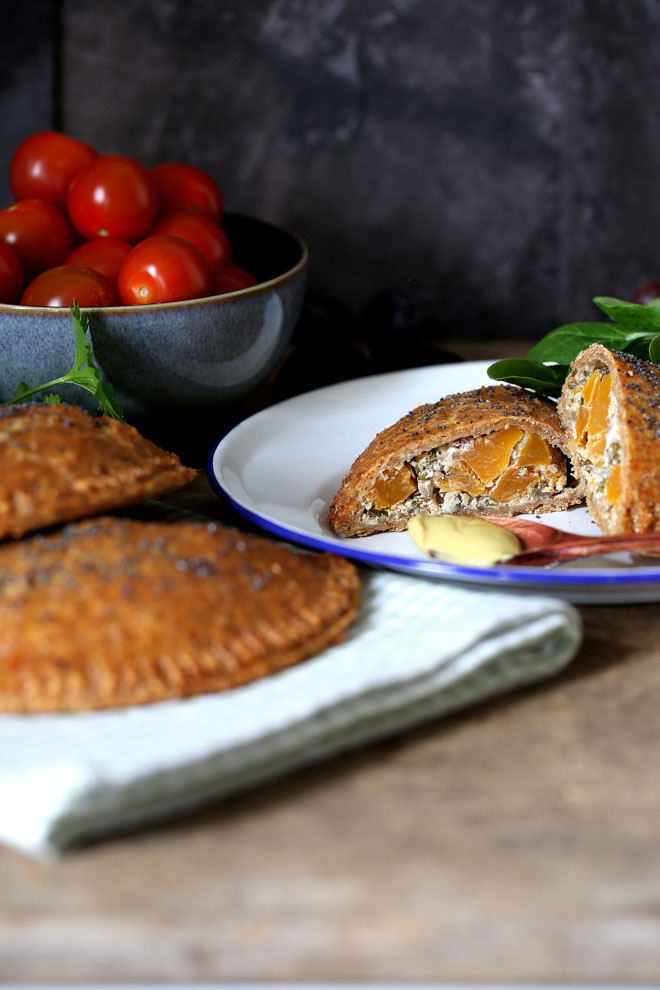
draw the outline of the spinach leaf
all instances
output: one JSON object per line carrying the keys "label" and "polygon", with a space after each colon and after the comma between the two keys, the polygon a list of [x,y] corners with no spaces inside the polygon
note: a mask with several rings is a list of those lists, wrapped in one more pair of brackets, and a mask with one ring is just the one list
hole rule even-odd
{"label": "spinach leaf", "polygon": [[616,324],[623,329],[636,335],[645,333],[660,334],[660,309],[656,306],[649,306],[632,303],[611,297],[594,297],[593,302],[600,309]]}
{"label": "spinach leaf", "polygon": [[613,322],[578,322],[561,326],[548,333],[529,350],[525,358],[497,361],[487,369],[489,377],[536,390],[548,396],[559,396],[570,365],[579,353],[594,343],[599,343],[612,350],[619,350],[660,364],[660,300],[645,306],[606,296],[594,297],[594,302]]}
{"label": "spinach leaf", "polygon": [[560,395],[562,386],[568,371],[568,365],[548,365],[528,359],[504,359],[491,364],[488,369],[488,376],[495,380],[505,381],[519,386],[533,389],[538,392],[547,396],[556,397]]}
{"label": "spinach leaf", "polygon": [[621,325],[604,322],[581,322],[561,326],[547,334],[528,352],[527,358],[540,361],[553,361],[570,364],[580,352],[597,341],[612,350],[626,350],[630,342],[642,341],[646,340],[647,348],[649,340],[648,334],[627,331]]}

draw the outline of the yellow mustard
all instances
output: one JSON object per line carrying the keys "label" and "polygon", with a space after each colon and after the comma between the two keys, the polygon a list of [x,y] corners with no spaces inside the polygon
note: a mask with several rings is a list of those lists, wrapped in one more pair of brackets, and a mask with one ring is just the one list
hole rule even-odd
{"label": "yellow mustard", "polygon": [[450,563],[483,566],[505,561],[521,551],[522,545],[514,534],[497,525],[474,516],[438,515],[416,515],[409,520],[408,527],[409,535],[420,550],[428,556]]}

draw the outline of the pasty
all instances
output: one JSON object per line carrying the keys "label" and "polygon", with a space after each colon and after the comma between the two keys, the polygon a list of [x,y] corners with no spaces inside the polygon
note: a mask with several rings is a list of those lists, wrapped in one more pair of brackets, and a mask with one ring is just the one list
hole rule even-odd
{"label": "pasty", "polygon": [[247,535],[215,523],[161,524],[105,516],[0,545],[0,712],[34,712],[91,709],[141,704],[229,689],[288,667],[339,641],[358,612],[361,581],[354,565],[339,556],[295,551],[267,539]]}
{"label": "pasty", "polygon": [[578,355],[572,365],[558,402],[558,412],[569,443],[576,472],[584,480],[589,511],[604,534],[643,533],[660,529],[660,367],[653,363],[594,343]]}
{"label": "pasty", "polygon": [[336,495],[329,512],[329,521],[335,532],[348,536],[363,536],[382,531],[404,531],[410,518],[417,513],[449,513],[479,515],[508,515],[564,509],[582,500],[582,488],[571,476],[567,459],[568,450],[553,403],[515,386],[497,385],[448,396],[433,404],[419,406],[377,436],[357,458]]}
{"label": "pasty", "polygon": [[0,407],[0,539],[20,536],[38,529],[134,504],[144,499],[170,493],[191,481],[198,474],[194,469],[183,466],[175,454],[166,452],[141,435],[135,428],[110,417],[93,417],[76,406],[65,404],[26,404]]}

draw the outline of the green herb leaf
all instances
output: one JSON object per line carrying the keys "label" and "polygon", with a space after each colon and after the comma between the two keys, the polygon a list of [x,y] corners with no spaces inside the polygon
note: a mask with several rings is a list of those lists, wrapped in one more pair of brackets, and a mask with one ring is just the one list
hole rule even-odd
{"label": "green herb leaf", "polygon": [[[33,395],[63,384],[73,384],[81,386],[95,396],[103,413],[125,422],[122,408],[116,401],[112,385],[102,382],[98,368],[94,364],[91,344],[87,337],[89,322],[88,315],[80,310],[76,300],[70,310],[76,336],[76,343],[73,367],[68,373],[45,384],[30,388],[25,382],[21,382],[16,389],[9,403],[24,402]],[[43,400],[49,402],[60,401],[57,395],[51,393]]]}
{"label": "green herb leaf", "polygon": [[649,351],[650,345],[655,335],[647,333],[639,337],[629,339],[627,343],[618,350],[649,360]]}
{"label": "green herb leaf", "polygon": [[655,306],[650,307],[621,300],[611,297],[595,297],[593,301],[613,322],[626,331],[631,331],[635,333],[660,333],[660,310]]}
{"label": "green herb leaf", "polygon": [[528,359],[503,359],[492,364],[487,371],[490,378],[533,389],[538,392],[547,396],[555,397],[559,396],[568,371],[568,365],[548,365]]}
{"label": "green herb leaf", "polygon": [[100,385],[95,394],[101,410],[104,414],[120,419],[125,422],[121,406],[116,402],[114,388],[111,383],[105,383]]}
{"label": "green herb leaf", "polygon": [[580,322],[561,326],[547,334],[529,350],[524,359],[509,359],[496,362],[487,369],[489,377],[532,389],[548,396],[559,396],[570,365],[579,353],[594,343],[599,343],[610,349],[623,351],[660,364],[660,298],[647,306],[628,302],[611,297],[596,297],[593,301],[613,322]]}
{"label": "green herb leaf", "polygon": [[103,413],[125,422],[122,408],[116,401],[113,386],[109,383],[102,383],[100,373],[94,363],[91,344],[87,337],[87,332],[89,328],[89,319],[86,313],[80,311],[78,304],[74,299],[74,306],[70,309],[76,334],[76,350],[73,370],[68,374],[76,376],[67,379],[85,388],[95,396]]}
{"label": "green herb leaf", "polygon": [[14,391],[12,398],[10,401],[14,402],[18,402],[22,401],[24,396],[29,393],[29,388],[27,384],[23,381],[21,381]]}
{"label": "green herb leaf", "polygon": [[58,394],[54,393],[49,393],[44,396],[42,400],[44,404],[61,404],[61,398]]}
{"label": "green herb leaf", "polygon": [[580,352],[592,344],[598,342],[611,349],[624,350],[629,342],[639,337],[648,340],[648,335],[644,334],[630,333],[618,325],[604,322],[581,322],[561,326],[544,336],[526,355],[530,359],[540,361],[553,361],[561,363],[570,364]]}
{"label": "green herb leaf", "polygon": [[548,333],[526,354],[529,359],[545,362],[571,363],[580,352],[593,343],[600,343],[612,350],[618,350],[648,359],[650,345],[653,339],[660,334],[660,300],[658,306],[648,306],[631,303],[611,297],[595,297],[593,301],[614,322],[579,322],[562,326]]}

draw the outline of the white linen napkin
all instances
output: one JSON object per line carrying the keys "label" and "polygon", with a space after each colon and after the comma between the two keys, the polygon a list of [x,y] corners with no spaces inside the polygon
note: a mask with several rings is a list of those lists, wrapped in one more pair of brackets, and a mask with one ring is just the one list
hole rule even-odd
{"label": "white linen napkin", "polygon": [[70,714],[0,716],[0,840],[41,858],[86,840],[107,837],[117,831],[172,816],[342,751],[442,716],[495,695],[556,673],[573,658],[582,637],[577,610],[561,600],[461,588],[392,573],[364,570],[364,605],[345,642],[293,668],[229,692],[120,710]]}

